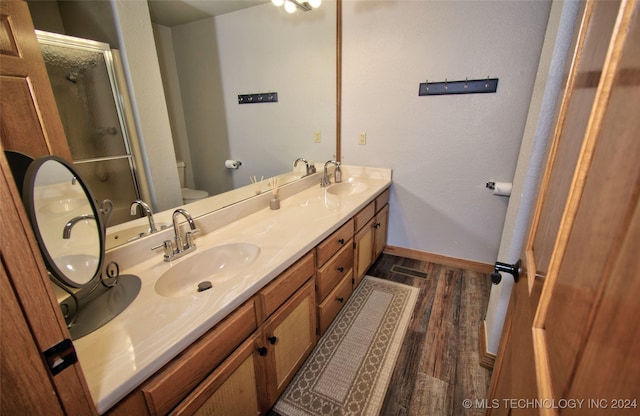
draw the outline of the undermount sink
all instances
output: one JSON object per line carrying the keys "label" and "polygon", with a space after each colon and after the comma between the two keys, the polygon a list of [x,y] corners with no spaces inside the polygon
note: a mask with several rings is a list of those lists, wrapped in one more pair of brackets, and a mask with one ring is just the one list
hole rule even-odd
{"label": "undermount sink", "polygon": [[231,243],[206,249],[189,254],[181,259],[172,267],[161,275],[155,285],[155,290],[159,295],[167,297],[179,297],[196,294],[211,288],[215,289],[216,282],[225,281],[235,278],[251,264],[256,260],[260,253],[260,247],[250,243]]}
{"label": "undermount sink", "polygon": [[55,214],[59,214],[71,212],[83,207],[87,206],[87,202],[85,198],[75,197],[73,198],[64,198],[52,200],[45,205],[46,209],[51,213]]}
{"label": "undermount sink", "polygon": [[327,192],[334,195],[341,196],[345,196],[357,194],[362,192],[367,189],[367,185],[361,182],[350,181],[348,182],[337,183],[332,185],[327,188]]}

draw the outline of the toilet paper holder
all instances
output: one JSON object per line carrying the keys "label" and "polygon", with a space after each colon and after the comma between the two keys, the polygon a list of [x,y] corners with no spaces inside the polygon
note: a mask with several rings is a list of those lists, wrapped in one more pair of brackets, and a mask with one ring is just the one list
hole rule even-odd
{"label": "toilet paper holder", "polygon": [[491,189],[489,190],[494,190],[495,188],[495,183],[494,181],[490,181],[486,183],[486,188]]}
{"label": "toilet paper holder", "polygon": [[225,167],[229,169],[238,169],[242,164],[242,162],[238,160],[226,160],[225,163]]}

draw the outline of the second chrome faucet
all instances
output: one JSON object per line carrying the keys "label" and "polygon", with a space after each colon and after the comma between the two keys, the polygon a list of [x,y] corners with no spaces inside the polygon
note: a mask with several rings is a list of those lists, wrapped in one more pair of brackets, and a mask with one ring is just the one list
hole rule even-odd
{"label": "second chrome faucet", "polygon": [[335,183],[340,183],[342,179],[341,176],[340,162],[333,160],[328,160],[324,165],[324,170],[323,175],[321,178],[321,187],[325,187],[330,185],[331,183],[330,177],[327,170],[329,164],[334,164],[335,168],[334,173]]}

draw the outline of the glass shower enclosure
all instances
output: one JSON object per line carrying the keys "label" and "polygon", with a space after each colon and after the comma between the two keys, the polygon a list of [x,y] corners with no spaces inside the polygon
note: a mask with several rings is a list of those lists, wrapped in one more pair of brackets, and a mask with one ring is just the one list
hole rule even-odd
{"label": "glass shower enclosure", "polygon": [[110,46],[104,43],[35,30],[52,87],[75,167],[83,177],[94,196],[99,201],[109,199],[114,203],[113,212],[108,225],[115,225],[132,219],[129,208],[132,201],[140,197],[129,137],[124,119],[122,98],[115,77],[114,63]]}

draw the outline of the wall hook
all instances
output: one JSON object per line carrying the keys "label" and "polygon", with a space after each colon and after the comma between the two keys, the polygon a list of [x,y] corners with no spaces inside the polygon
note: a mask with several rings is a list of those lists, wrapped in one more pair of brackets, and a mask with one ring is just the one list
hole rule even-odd
{"label": "wall hook", "polygon": [[238,95],[238,104],[261,103],[274,103],[278,102],[278,92],[261,92],[263,93],[243,94]]}
{"label": "wall hook", "polygon": [[449,81],[447,77],[443,82],[431,82],[421,83],[419,86],[419,96],[434,95],[450,95],[461,94],[484,93],[493,93],[497,92],[498,78],[493,78],[469,80],[467,76],[464,80],[456,81]]}

